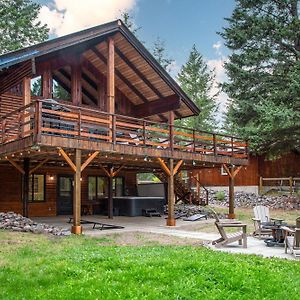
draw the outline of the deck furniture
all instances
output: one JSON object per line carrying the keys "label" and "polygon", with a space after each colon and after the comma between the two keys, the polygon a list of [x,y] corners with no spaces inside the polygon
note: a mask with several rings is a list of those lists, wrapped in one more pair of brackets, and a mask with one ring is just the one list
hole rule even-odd
{"label": "deck furniture", "polygon": [[270,236],[272,233],[272,228],[264,227],[270,225],[270,221],[271,222],[275,225],[279,224],[280,225],[283,221],[283,219],[274,218],[270,218],[269,208],[265,206],[260,205],[253,207],[254,214],[254,218],[252,218],[252,219],[254,223],[254,227],[255,229],[253,233],[253,236],[258,236],[260,240],[262,236]]}
{"label": "deck furniture", "polygon": [[271,236],[265,239],[264,241],[268,247],[279,246],[283,247],[284,246],[285,234],[284,230],[282,228],[283,225],[288,225],[285,223],[277,223],[273,221],[274,222],[269,222],[264,224],[264,230],[271,230]]}
{"label": "deck furniture", "polygon": [[[214,216],[216,220],[215,224],[221,236],[219,239],[213,241],[212,244],[216,247],[220,247],[225,246],[231,243],[238,241],[239,245],[243,245],[243,248],[247,248],[247,224],[242,223],[238,221],[231,221],[221,222],[219,218],[216,213],[216,212],[213,211]],[[241,230],[232,233],[228,233],[224,230],[228,228],[236,228]]]}
{"label": "deck furniture", "polygon": [[285,246],[285,253],[287,253],[288,248],[290,252],[296,258],[300,258],[300,228],[297,228],[293,229],[289,227],[285,226],[280,227],[285,231],[285,238],[284,242]]}
{"label": "deck furniture", "polygon": [[[92,230],[93,229],[105,230],[112,229],[123,229],[124,227],[122,226],[110,224],[103,223],[95,221],[83,220],[82,221],[81,219],[80,224],[93,224]],[[72,223],[73,219],[73,217],[70,217],[68,223]]]}

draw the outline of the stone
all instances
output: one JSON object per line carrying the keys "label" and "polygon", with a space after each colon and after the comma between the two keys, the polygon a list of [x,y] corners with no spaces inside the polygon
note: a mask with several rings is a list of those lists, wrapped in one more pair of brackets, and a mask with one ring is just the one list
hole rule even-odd
{"label": "stone", "polygon": [[22,215],[11,212],[3,213],[5,212],[0,212],[0,229],[5,229],[20,232],[30,232],[38,234],[49,234],[57,236],[65,236],[70,234],[65,230],[63,230],[57,227],[51,226],[47,224],[37,223],[32,220],[28,218],[23,217]]}

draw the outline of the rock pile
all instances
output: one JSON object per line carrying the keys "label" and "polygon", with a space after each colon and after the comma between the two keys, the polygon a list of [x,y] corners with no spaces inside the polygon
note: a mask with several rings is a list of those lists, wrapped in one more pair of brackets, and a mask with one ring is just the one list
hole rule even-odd
{"label": "rock pile", "polygon": [[[203,214],[207,215],[208,218],[214,218],[212,211],[208,208],[201,206],[196,205],[184,204],[180,203],[182,204],[176,204],[175,207],[175,215],[183,217],[189,217],[196,214]],[[226,214],[220,214],[218,213],[219,218],[223,219],[228,217],[227,216]],[[165,208],[165,212],[167,215],[167,205]]]}
{"label": "rock pile", "polygon": [[[300,199],[298,196],[284,195],[280,195],[272,196],[264,195],[260,196],[253,193],[237,192],[235,194],[235,207],[247,207],[251,208],[256,205],[263,205],[273,209],[296,210],[300,210]],[[220,199],[220,192],[210,191],[209,192],[209,204],[211,205],[228,206],[229,197],[227,191],[224,191],[224,200]]]}
{"label": "rock pile", "polygon": [[70,235],[69,231],[63,230],[54,226],[52,226],[45,224],[41,223],[37,223],[30,219],[22,216],[22,215],[14,213],[15,212],[8,212],[6,213],[0,212],[0,229],[7,229],[20,232],[30,232],[38,234],[51,234],[57,236],[61,236]]}

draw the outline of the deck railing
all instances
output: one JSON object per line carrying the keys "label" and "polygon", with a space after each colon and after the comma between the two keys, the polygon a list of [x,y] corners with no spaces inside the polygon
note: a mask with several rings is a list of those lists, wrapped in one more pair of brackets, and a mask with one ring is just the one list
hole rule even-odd
{"label": "deck railing", "polygon": [[231,136],[201,131],[194,129],[162,123],[120,115],[112,114],[95,109],[64,104],[52,104],[44,100],[36,100],[30,104],[14,111],[0,118],[0,135],[1,139],[0,143],[4,144],[30,136],[33,136],[35,141],[39,142],[42,135],[50,135],[64,137],[72,139],[80,139],[141,147],[150,147],[156,149],[163,150],[189,152],[200,153],[205,155],[222,156],[226,156],[238,158],[248,158],[247,144],[239,138]]}

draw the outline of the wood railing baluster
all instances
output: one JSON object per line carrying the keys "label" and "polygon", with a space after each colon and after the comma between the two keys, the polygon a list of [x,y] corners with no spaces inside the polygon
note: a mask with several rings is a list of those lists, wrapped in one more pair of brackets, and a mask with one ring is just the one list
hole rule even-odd
{"label": "wood railing baluster", "polygon": [[231,137],[231,155],[233,158],[234,154],[234,148],[233,137]]}
{"label": "wood railing baluster", "polygon": [[143,137],[142,136],[143,139],[143,144],[145,147],[146,143],[146,122],[147,121],[143,120],[143,133],[142,131]]}
{"label": "wood railing baluster", "polygon": [[213,134],[213,144],[214,156],[217,156],[218,152],[217,149],[216,134]]}
{"label": "wood railing baluster", "polygon": [[112,142],[115,146],[116,142],[116,115],[113,115],[112,118]]}
{"label": "wood railing baluster", "polygon": [[79,107],[78,112],[78,137],[81,137],[82,124],[81,115],[81,110]]}
{"label": "wood railing baluster", "polygon": [[35,142],[38,143],[41,141],[41,137],[42,119],[42,102],[38,100],[35,103],[35,118],[33,123],[35,127],[33,129],[35,133]]}

